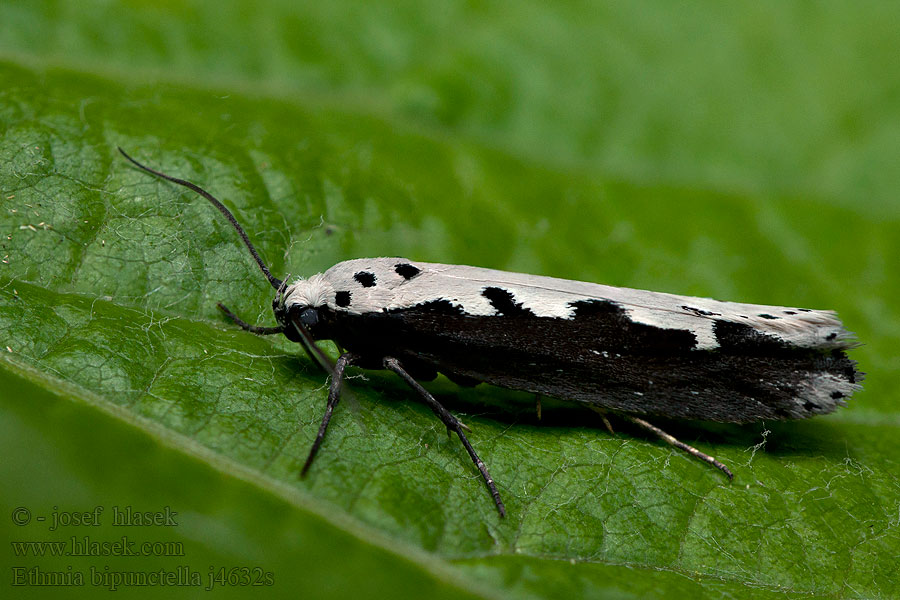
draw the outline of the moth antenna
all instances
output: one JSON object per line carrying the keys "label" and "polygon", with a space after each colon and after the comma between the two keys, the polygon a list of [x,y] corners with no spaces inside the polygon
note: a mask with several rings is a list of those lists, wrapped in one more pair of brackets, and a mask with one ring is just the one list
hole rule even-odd
{"label": "moth antenna", "polygon": [[263,273],[276,291],[282,286],[282,280],[274,277],[264,263],[247,235],[234,216],[219,200],[203,189],[191,182],[165,174],[142,164],[126,153],[121,147],[117,147],[120,153],[129,161],[141,170],[187,188],[206,198],[212,204],[224,215],[239,234]]}

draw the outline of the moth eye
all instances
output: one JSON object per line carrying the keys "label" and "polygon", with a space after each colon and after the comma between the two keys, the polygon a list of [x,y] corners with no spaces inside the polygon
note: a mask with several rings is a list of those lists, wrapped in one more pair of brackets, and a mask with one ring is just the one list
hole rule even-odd
{"label": "moth eye", "polygon": [[354,279],[364,287],[374,287],[376,284],[376,277],[373,273],[366,271],[360,271],[353,275]]}
{"label": "moth eye", "polygon": [[319,319],[319,315],[317,310],[311,307],[303,310],[300,314],[300,321],[306,326],[311,328],[318,324]]}
{"label": "moth eye", "polygon": [[335,295],[335,304],[340,307],[346,307],[350,305],[351,299],[351,292],[347,291],[338,291]]}

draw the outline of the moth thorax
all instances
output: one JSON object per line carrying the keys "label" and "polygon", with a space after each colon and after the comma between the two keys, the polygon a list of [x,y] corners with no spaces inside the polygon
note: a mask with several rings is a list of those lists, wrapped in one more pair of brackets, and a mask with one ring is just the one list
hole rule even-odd
{"label": "moth thorax", "polygon": [[293,306],[314,307],[322,307],[334,300],[335,291],[332,285],[324,278],[322,273],[311,276],[309,279],[299,279],[289,286],[285,292],[285,306],[289,311]]}

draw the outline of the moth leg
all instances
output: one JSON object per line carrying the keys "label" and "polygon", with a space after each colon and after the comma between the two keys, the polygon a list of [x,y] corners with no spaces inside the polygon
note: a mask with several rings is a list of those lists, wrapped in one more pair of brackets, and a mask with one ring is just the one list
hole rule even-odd
{"label": "moth leg", "polygon": [[217,307],[228,317],[244,330],[259,335],[268,335],[280,333],[283,333],[283,328],[279,326],[277,327],[265,327],[250,325],[238,317],[225,306],[221,303],[217,303]]}
{"label": "moth leg", "polygon": [[350,352],[344,352],[337,360],[333,369],[328,398],[325,413],[316,437],[310,451],[307,459],[301,471],[301,477],[305,476],[324,438],[325,433],[333,413],[333,411],[339,400],[345,367],[353,363],[353,361],[358,357]]}
{"label": "moth leg", "polygon": [[396,373],[423,398],[426,403],[442,421],[448,429],[455,432],[481,474],[493,498],[501,517],[505,517],[506,511],[498,490],[485,465],[476,453],[464,433],[464,425],[444,408],[432,395],[404,370],[397,359],[390,357],[385,357],[383,363],[385,368]]}
{"label": "moth leg", "polygon": [[535,394],[536,410],[536,417],[539,422],[542,418],[541,394]]}
{"label": "moth leg", "polygon": [[644,420],[627,414],[621,414],[624,418],[641,427],[655,434],[667,443],[688,453],[714,466],[726,474],[730,480],[733,479],[733,474],[724,464],[712,457],[678,440],[674,437],[655,426]]}
{"label": "moth leg", "polygon": [[590,408],[600,416],[606,428],[611,435],[616,435],[607,417],[607,412],[603,409],[597,406],[589,405],[589,409]]}

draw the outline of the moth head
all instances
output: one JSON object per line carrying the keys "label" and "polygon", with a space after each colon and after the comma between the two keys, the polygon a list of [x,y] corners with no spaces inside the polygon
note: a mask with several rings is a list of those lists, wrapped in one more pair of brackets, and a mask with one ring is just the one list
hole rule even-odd
{"label": "moth head", "polygon": [[303,325],[314,339],[327,339],[325,324],[328,310],[327,299],[333,292],[320,273],[307,279],[299,279],[289,286],[282,285],[273,301],[273,310],[275,318],[284,330],[286,337],[292,341],[298,341],[299,335],[296,324]]}

